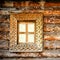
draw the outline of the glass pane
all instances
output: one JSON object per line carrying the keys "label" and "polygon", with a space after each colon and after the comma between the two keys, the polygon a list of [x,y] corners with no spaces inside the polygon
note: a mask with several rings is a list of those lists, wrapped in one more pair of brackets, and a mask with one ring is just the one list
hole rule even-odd
{"label": "glass pane", "polygon": [[19,34],[19,42],[26,42],[26,34]]}
{"label": "glass pane", "polygon": [[20,23],[19,26],[19,32],[26,32],[26,24]]}
{"label": "glass pane", "polygon": [[28,23],[28,32],[34,32],[34,23],[30,23],[29,25]]}
{"label": "glass pane", "polygon": [[34,34],[28,34],[28,42],[34,42]]}

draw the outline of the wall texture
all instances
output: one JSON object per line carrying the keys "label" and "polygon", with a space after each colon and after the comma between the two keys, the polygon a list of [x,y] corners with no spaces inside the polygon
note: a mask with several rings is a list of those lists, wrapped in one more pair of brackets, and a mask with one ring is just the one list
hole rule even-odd
{"label": "wall texture", "polygon": [[[31,60],[36,60],[34,59],[39,60],[53,60],[51,59],[56,60],[60,60],[60,3],[45,3],[45,5],[43,6],[39,3],[41,2],[36,3],[32,2],[5,2],[5,4],[1,5],[4,7],[0,7],[0,60],[25,60],[25,59],[26,58],[26,60],[28,60],[28,59]],[[25,12],[42,12],[44,16],[44,24],[43,22],[44,26],[44,34],[43,32],[44,36],[44,49],[42,53],[10,53],[9,51],[9,47],[10,37],[9,39],[10,31],[10,13],[12,13],[12,12],[16,13]],[[36,58],[32,58],[33,57],[38,57]],[[31,58],[27,58],[27,57],[31,57]],[[22,58],[22,57],[26,57],[24,58]]]}

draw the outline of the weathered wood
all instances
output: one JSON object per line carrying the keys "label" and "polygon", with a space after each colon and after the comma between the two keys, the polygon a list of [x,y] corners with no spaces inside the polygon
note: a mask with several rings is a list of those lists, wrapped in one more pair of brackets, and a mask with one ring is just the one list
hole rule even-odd
{"label": "weathered wood", "polygon": [[44,38],[44,40],[60,40],[60,36],[55,36],[45,35]]}
{"label": "weathered wood", "polygon": [[44,20],[44,23],[58,23],[59,24],[60,23],[60,19],[56,19],[53,17],[49,19],[45,18]]}
{"label": "weathered wood", "polygon": [[56,32],[60,32],[60,26],[56,25],[58,26],[54,25],[56,26],[46,26],[48,25],[44,26],[44,32],[51,32],[55,31]]}
{"label": "weathered wood", "polygon": [[5,49],[9,49],[9,40],[0,40],[0,49],[3,49],[1,50]]}
{"label": "weathered wood", "polygon": [[[12,58],[10,60],[13,58],[15,59],[13,60],[15,60],[16,57],[18,59],[16,60],[21,60],[18,58],[23,57],[30,57],[31,54],[31,57],[39,57],[41,58],[38,60],[40,60],[40,59],[43,60],[43,58],[41,59],[42,56],[43,57],[52,57],[52,59],[51,60],[53,60],[53,58],[53,57],[57,57],[55,58],[54,59],[55,60],[57,60],[56,58],[60,58],[60,3],[45,3],[44,10],[45,11],[41,10],[41,8],[40,3],[38,3],[28,2],[27,4],[22,2],[23,3],[17,2],[13,2],[15,3],[11,3],[15,6],[12,8],[4,8],[1,10],[0,11],[0,23],[1,21],[0,26],[0,50],[1,50],[3,51],[0,51],[0,57],[5,58],[7,59],[5,60],[8,60],[8,58]],[[10,31],[9,26],[10,28],[9,24],[10,26],[9,21],[10,23],[9,18],[10,20],[9,16],[10,12],[20,13],[21,12],[27,12],[27,11],[32,13],[35,12],[42,12],[44,15],[44,26],[45,24],[44,29],[44,49],[42,53],[35,53],[37,54],[31,53],[11,53],[8,51],[5,52],[5,49],[8,49],[10,47],[8,46],[9,40],[8,42],[5,40],[9,39],[10,41],[9,34],[9,29]],[[44,60],[47,59],[45,60],[50,60],[50,59],[45,58]],[[7,7],[9,4],[6,4]],[[26,58],[22,59],[22,60],[26,60],[24,59]],[[16,7],[19,9],[14,8]],[[11,4],[10,6],[12,6]],[[53,21],[52,19],[53,17]],[[21,6],[23,7],[20,7]],[[25,7],[26,6],[28,7]],[[33,7],[30,7],[31,6]],[[4,52],[3,50],[4,49]],[[60,59],[58,59],[59,60],[60,60]]]}
{"label": "weathered wood", "polygon": [[44,48],[47,49],[60,49],[60,41],[58,40],[45,40],[44,43]]}

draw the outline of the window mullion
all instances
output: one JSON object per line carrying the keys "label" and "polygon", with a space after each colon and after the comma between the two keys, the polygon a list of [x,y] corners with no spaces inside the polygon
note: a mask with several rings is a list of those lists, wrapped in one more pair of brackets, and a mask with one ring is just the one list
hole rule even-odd
{"label": "window mullion", "polygon": [[34,43],[36,42],[36,38],[35,40],[36,34],[35,36],[36,32],[36,22],[34,25]]}
{"label": "window mullion", "polygon": [[26,23],[26,42],[28,42],[28,23]]}

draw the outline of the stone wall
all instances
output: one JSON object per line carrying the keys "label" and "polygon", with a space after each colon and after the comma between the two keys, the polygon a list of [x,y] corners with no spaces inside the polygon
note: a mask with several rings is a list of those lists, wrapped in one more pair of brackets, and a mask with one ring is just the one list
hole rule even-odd
{"label": "stone wall", "polygon": [[[0,54],[1,60],[10,60],[8,59],[13,60],[24,60],[25,58],[21,58],[19,57],[30,57],[28,56],[33,57],[40,57],[41,59],[41,60],[45,59],[43,60],[48,59],[46,60],[50,59],[50,60],[54,59],[55,60],[56,57],[56,60],[59,60],[60,56],[60,7],[58,6],[60,6],[57,2],[56,4],[54,3],[51,4],[51,2],[49,6],[47,3],[46,3],[44,7],[44,10],[42,9],[40,3],[34,3],[33,5],[33,2],[28,3],[30,2],[26,3],[28,2],[5,2],[5,5],[4,3],[2,8],[0,8]],[[44,16],[44,34],[43,32],[44,36],[44,49],[42,53],[11,53],[9,52],[9,48],[10,36],[9,38],[10,32],[10,13],[12,12],[16,13],[25,12],[42,12]],[[39,60],[39,58],[36,58],[36,60]],[[28,60],[30,58],[26,58],[26,59]],[[35,58],[33,59],[32,57],[32,60],[35,60]]]}

